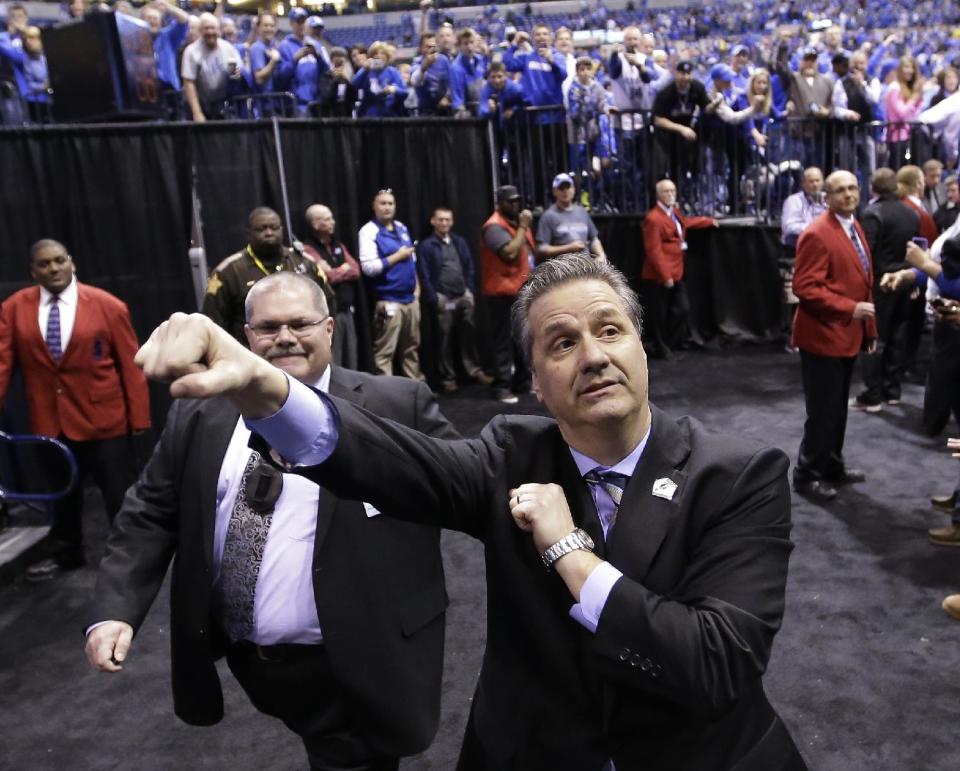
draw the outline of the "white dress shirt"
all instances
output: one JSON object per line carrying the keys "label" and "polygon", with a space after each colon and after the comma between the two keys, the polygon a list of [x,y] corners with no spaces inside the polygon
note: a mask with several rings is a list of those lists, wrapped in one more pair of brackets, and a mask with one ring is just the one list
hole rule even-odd
{"label": "white dress shirt", "polygon": [[[78,300],[78,290],[76,276],[74,275],[70,283],[57,297],[57,304],[59,308],[60,320],[61,352],[66,352],[71,337],[75,322]],[[53,303],[54,295],[41,285],[38,318],[39,326],[42,338],[46,342],[48,320]]]}
{"label": "white dress shirt", "polygon": [[[314,544],[320,488],[310,480],[295,474],[283,474],[282,491],[275,505],[260,565],[254,599],[253,626],[246,639],[260,645],[284,643],[315,644],[322,640],[313,587],[313,564]],[[217,483],[216,514],[213,547],[213,584],[218,582],[228,526],[245,469],[251,453],[249,447],[250,429],[239,418],[222,463]],[[329,365],[315,387],[326,393],[329,389],[330,369]]]}

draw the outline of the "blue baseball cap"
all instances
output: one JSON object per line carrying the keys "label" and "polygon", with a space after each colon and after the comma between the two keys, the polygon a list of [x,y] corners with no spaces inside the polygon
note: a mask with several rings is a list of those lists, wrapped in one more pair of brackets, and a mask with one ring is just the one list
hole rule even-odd
{"label": "blue baseball cap", "polygon": [[731,52],[731,56],[736,56],[742,54],[748,54],[750,49],[745,45],[739,44],[734,46]]}
{"label": "blue baseball cap", "polygon": [[309,15],[308,10],[298,7],[290,10],[287,18],[292,22],[301,22],[307,19]]}
{"label": "blue baseball cap", "polygon": [[710,72],[711,79],[720,81],[731,82],[736,78],[736,74],[730,66],[721,63],[715,65]]}
{"label": "blue baseball cap", "polygon": [[570,174],[566,173],[560,173],[555,176],[551,188],[556,189],[566,184],[573,185],[574,181]]}
{"label": "blue baseball cap", "polygon": [[307,25],[311,28],[325,28],[325,21],[321,17],[317,16],[310,16],[307,20]]}

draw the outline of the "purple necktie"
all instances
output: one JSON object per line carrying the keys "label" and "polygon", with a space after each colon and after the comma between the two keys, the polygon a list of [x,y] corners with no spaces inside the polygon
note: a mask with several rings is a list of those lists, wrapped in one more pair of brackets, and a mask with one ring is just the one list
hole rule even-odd
{"label": "purple necktie", "polygon": [[51,356],[54,361],[59,362],[62,355],[60,316],[58,300],[58,296],[54,295],[51,299],[51,305],[47,323],[46,334],[46,344]]}
{"label": "purple necktie", "polygon": [[868,276],[870,275],[868,259],[865,251],[857,233],[856,225],[853,225],[850,230],[851,238],[858,255],[865,274]]}
{"label": "purple necktie", "polygon": [[606,537],[616,521],[618,511],[624,490],[629,480],[629,476],[610,471],[600,471],[598,467],[584,475],[584,479],[588,484],[596,486],[604,490],[613,504],[612,508],[600,505],[598,513]]}

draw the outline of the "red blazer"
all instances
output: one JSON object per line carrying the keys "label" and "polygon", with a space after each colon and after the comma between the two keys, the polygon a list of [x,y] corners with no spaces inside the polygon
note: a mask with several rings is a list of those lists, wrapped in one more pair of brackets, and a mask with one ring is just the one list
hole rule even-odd
{"label": "red blazer", "polygon": [[58,364],[52,359],[41,334],[38,321],[40,288],[35,286],[20,290],[4,301],[0,310],[0,402],[5,399],[14,366],[19,365],[23,373],[32,430],[38,434],[56,437],[62,435],[76,441],[107,439],[150,427],[149,399],[146,379],[132,360],[139,346],[126,305],[105,291],[78,282],[78,302],[75,321],[68,345]]}
{"label": "red blazer", "polygon": [[645,253],[641,274],[641,279],[657,281],[662,284],[671,279],[675,281],[682,279],[684,271],[684,260],[682,246],[688,229],[700,229],[714,226],[715,220],[709,217],[684,217],[675,206],[674,210],[681,224],[683,235],[682,239],[672,218],[665,212],[659,204],[655,204],[645,217],[643,224],[643,237]]}
{"label": "red blazer", "polygon": [[929,212],[921,206],[917,205],[910,197],[902,197],[901,202],[913,209],[920,216],[919,235],[927,239],[928,243],[928,248],[933,245],[939,234],[939,231],[932,217]]}
{"label": "red blazer", "polygon": [[877,335],[875,320],[855,321],[853,315],[856,304],[862,301],[873,302],[871,289],[873,280],[872,260],[865,236],[859,224],[854,223],[867,256],[868,272],[864,272],[860,259],[850,239],[833,213],[828,210],[813,220],[798,240],[792,288],[799,300],[793,331],[794,345],[807,352],[823,356],[854,357]]}

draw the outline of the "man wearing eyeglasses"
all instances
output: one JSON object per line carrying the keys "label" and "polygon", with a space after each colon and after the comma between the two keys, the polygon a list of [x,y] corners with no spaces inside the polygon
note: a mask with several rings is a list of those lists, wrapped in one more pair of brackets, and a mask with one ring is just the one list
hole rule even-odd
{"label": "man wearing eyeglasses", "polygon": [[211,272],[201,311],[242,343],[247,344],[248,339],[245,334],[244,301],[254,283],[275,272],[288,271],[308,276],[327,289],[328,302],[334,298],[328,287],[325,274],[311,259],[289,247],[284,246],[284,231],[279,214],[268,207],[257,207],[249,214],[247,228],[249,242],[244,248],[221,261]]}
{"label": "man wearing eyeglasses", "polygon": [[[92,667],[105,672],[120,672],[136,631],[156,632],[146,616],[175,554],[171,592],[172,673],[175,711],[187,724],[210,725],[222,719],[223,700],[214,662],[222,655],[258,710],[278,718],[303,739],[312,769],[397,769],[399,757],[420,752],[430,744],[438,725],[446,597],[437,528],[402,523],[362,502],[339,500],[310,481],[275,470],[248,447],[250,433],[228,399],[175,402],[155,453],[139,481],[129,491],[108,542],[98,576],[85,651]],[[252,351],[303,383],[440,438],[458,438],[425,385],[408,379],[378,377],[330,366],[333,324],[323,291],[306,276],[282,271],[258,282],[246,296],[246,335]]]}

